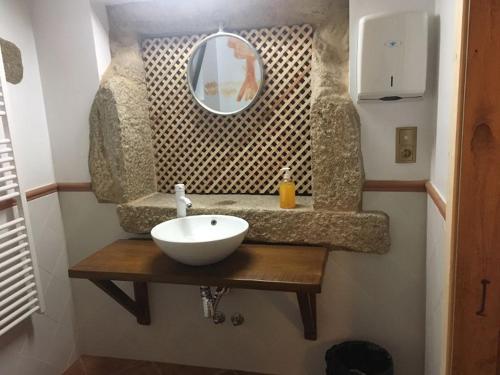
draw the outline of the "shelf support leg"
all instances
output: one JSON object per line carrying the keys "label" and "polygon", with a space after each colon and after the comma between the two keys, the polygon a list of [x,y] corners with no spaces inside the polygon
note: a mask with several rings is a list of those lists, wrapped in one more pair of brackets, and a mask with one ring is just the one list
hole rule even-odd
{"label": "shelf support leg", "polygon": [[304,330],[304,338],[308,340],[317,340],[317,328],[316,305],[316,295],[312,293],[297,292],[297,298],[301,314]]}
{"label": "shelf support leg", "polygon": [[134,293],[135,301],[137,309],[137,322],[142,325],[150,325],[151,321],[150,317],[149,304],[148,284],[144,282],[134,282]]}
{"label": "shelf support leg", "polygon": [[142,325],[150,325],[149,303],[147,283],[143,282],[134,282],[134,296],[135,300],[131,298],[114,283],[110,280],[89,280],[112,298],[133,315],[136,317],[138,323]]}

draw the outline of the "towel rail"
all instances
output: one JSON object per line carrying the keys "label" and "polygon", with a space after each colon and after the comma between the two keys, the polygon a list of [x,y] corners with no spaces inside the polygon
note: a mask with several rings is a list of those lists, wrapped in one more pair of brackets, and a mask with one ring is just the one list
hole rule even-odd
{"label": "towel rail", "polygon": [[10,156],[6,157],[4,157],[0,158],[0,164],[4,164],[5,163],[14,161],[14,158]]}
{"label": "towel rail", "polygon": [[2,298],[7,295],[9,295],[9,293],[14,291],[19,287],[26,284],[26,283],[30,282],[35,279],[34,275],[28,275],[28,276],[4,289],[5,290],[0,291],[0,298]]}
{"label": "towel rail", "polygon": [[4,280],[0,281],[0,289],[10,284],[17,279],[27,274],[30,274],[33,270],[34,269],[30,266],[25,268],[24,268],[19,272],[14,275],[9,277]]}
{"label": "towel rail", "polygon": [[15,169],[15,167],[13,166],[6,166],[8,167],[4,167],[0,168],[0,173],[5,173],[10,171],[14,171]]}
{"label": "towel rail", "polygon": [[11,321],[22,313],[30,308],[34,305],[37,304],[38,300],[37,298],[33,298],[27,303],[23,305],[19,308],[8,315],[4,318],[0,320],[0,326],[4,325],[9,322]]}
{"label": "towel rail", "polygon": [[19,197],[21,195],[17,192],[13,192],[15,193],[11,193],[1,196],[0,197],[0,202],[5,201]]}
{"label": "towel rail", "polygon": [[17,319],[6,325],[2,328],[0,330],[0,336],[2,335],[30,316],[34,313],[40,310],[40,306],[37,305],[28,311],[17,318]]}
{"label": "towel rail", "polygon": [[9,210],[0,216],[0,336],[35,312],[44,312],[44,303],[36,257],[34,249],[26,197],[19,180],[16,165],[16,142],[12,139],[8,112],[10,107],[1,52],[0,50],[0,201],[10,203],[1,205],[0,210]]}
{"label": "towel rail", "polygon": [[0,186],[0,192],[2,192],[15,189],[19,186],[18,185],[17,183],[10,183],[12,184],[3,185],[5,186]]}
{"label": "towel rail", "polygon": [[16,234],[25,230],[27,228],[24,226],[20,226],[5,232],[6,233],[0,234],[0,241],[1,241],[6,238],[10,237],[15,234]]}
{"label": "towel rail", "polygon": [[28,243],[26,242],[24,242],[19,245],[13,248],[0,253],[0,259],[4,258],[16,253],[17,252],[22,249],[28,247]]}
{"label": "towel rail", "polygon": [[14,219],[5,223],[1,225],[0,226],[0,231],[1,231],[11,226],[16,225],[20,223],[24,222],[24,218],[20,217],[16,219]]}
{"label": "towel rail", "polygon": [[22,234],[10,240],[0,243],[0,250],[1,250],[10,246],[25,239],[27,239],[27,235],[26,234]]}
{"label": "towel rail", "polygon": [[10,181],[13,180],[17,179],[17,176],[14,174],[8,174],[10,175],[6,175],[2,177],[0,177],[0,182]]}
{"label": "towel rail", "polygon": [[[17,263],[13,266],[9,268],[4,271],[0,272],[0,279],[16,271],[22,270],[26,269],[24,268],[27,264],[28,266],[31,262],[31,260],[29,259],[24,259]],[[15,274],[18,275],[19,275],[19,273]]]}
{"label": "towel rail", "polygon": [[32,291],[26,294],[22,297],[18,299],[13,303],[8,306],[7,308],[0,310],[0,317],[4,316],[12,311],[17,307],[21,305],[23,305],[24,302],[28,301],[28,302],[32,301],[32,297],[36,297],[36,291],[32,290]]}
{"label": "towel rail", "polygon": [[0,301],[0,308],[7,305],[12,301],[14,301],[20,296],[21,296],[26,293],[30,294],[32,290],[33,292],[36,285],[34,284],[36,283],[30,282],[20,289],[12,293],[7,297]]}

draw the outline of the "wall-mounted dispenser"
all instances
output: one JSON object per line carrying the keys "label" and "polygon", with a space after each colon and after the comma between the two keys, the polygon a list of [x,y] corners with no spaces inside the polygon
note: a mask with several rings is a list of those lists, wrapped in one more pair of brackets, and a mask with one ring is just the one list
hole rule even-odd
{"label": "wall-mounted dispenser", "polygon": [[420,12],[407,12],[403,13],[379,14],[366,16],[360,19],[359,27],[357,63],[357,101],[374,100],[386,101],[423,97],[426,86],[427,57],[428,41],[428,17],[426,13]]}

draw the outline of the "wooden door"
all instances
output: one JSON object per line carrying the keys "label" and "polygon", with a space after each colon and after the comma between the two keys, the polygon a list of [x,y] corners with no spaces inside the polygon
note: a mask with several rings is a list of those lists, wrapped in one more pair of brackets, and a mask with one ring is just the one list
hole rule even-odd
{"label": "wooden door", "polygon": [[468,32],[463,37],[468,38],[464,55],[463,96],[462,111],[459,123],[459,133],[463,136],[458,143],[459,151],[457,182],[455,249],[452,310],[450,371],[452,375],[500,375],[500,162],[500,0],[469,0]]}

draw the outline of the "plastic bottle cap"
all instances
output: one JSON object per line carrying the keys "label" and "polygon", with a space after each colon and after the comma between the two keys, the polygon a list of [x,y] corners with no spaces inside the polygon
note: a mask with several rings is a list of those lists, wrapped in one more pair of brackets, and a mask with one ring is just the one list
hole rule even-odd
{"label": "plastic bottle cap", "polygon": [[284,177],[285,179],[289,179],[291,178],[291,174],[290,169],[289,167],[288,167],[281,168],[280,172],[284,172]]}

